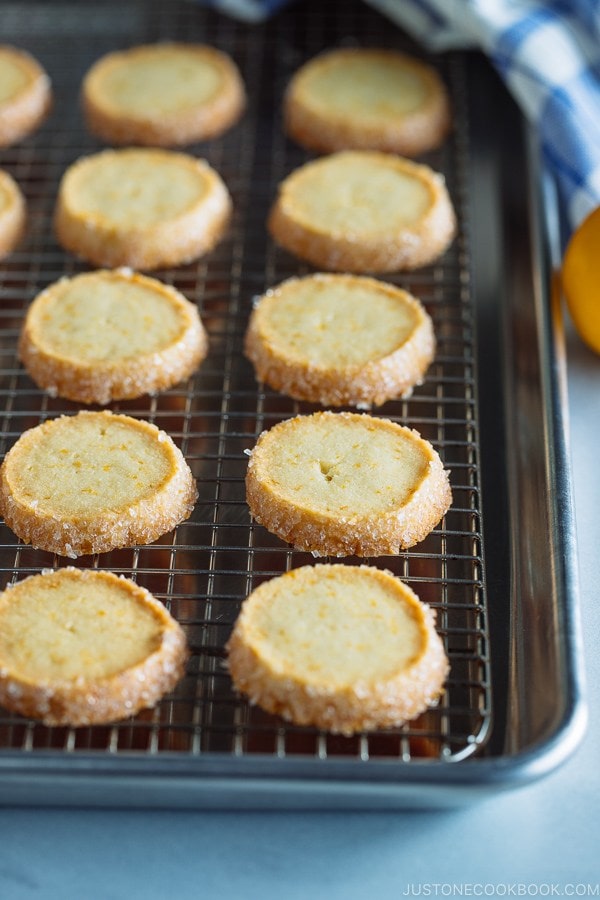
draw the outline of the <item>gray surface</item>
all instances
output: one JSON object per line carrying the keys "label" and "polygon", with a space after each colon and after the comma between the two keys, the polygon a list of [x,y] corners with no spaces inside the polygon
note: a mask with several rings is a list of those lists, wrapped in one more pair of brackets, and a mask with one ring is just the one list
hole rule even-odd
{"label": "gray surface", "polygon": [[430,896],[445,896],[471,885],[474,891],[495,889],[499,895],[524,884],[530,895],[589,883],[598,896],[600,865],[598,849],[600,782],[598,762],[600,686],[598,567],[600,488],[597,466],[600,437],[600,360],[569,336],[569,381],[573,469],[578,524],[582,606],[591,719],[586,739],[576,754],[555,773],[535,785],[454,812],[366,814],[124,812],[4,809],[0,813],[0,897],[15,900],[23,898],[113,898],[212,897],[253,898],[263,897],[395,898],[430,887]]}

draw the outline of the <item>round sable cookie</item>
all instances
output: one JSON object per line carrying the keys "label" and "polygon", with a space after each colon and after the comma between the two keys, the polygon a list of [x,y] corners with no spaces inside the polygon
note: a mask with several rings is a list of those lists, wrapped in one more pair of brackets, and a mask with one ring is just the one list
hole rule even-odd
{"label": "round sable cookie", "polygon": [[432,322],[420,302],[405,291],[371,278],[347,275],[317,274],[301,278],[289,279],[260,298],[251,315],[245,339],[245,352],[254,365],[257,377],[273,388],[294,398],[333,406],[354,405],[364,407],[379,405],[392,398],[410,396],[415,385],[421,383],[435,352],[435,340]]}
{"label": "round sable cookie", "polygon": [[136,269],[150,269],[178,265],[196,258],[210,251],[223,235],[231,213],[231,198],[221,178],[205,161],[172,151],[143,148],[108,150],[80,159],[67,169],[61,181],[54,217],[56,236],[65,248],[95,265],[111,267],[126,266]]}
{"label": "round sable cookie", "polygon": [[345,734],[401,725],[437,703],[450,667],[441,640],[434,629],[434,614],[405,584],[389,572],[366,566],[335,565],[304,566],[263,583],[245,600],[227,646],[229,670],[235,687],[268,712],[279,714],[299,725],[310,725]]}
{"label": "round sable cookie", "polygon": [[11,711],[40,720],[47,725],[83,726],[104,723],[128,717],[143,708],[154,706],[183,676],[188,653],[183,631],[164,606],[142,587],[113,573],[67,567],[56,571],[49,570],[7,587],[0,595],[0,703]]}
{"label": "round sable cookie", "polygon": [[320,556],[378,556],[398,553],[424,539],[439,522],[448,509],[452,500],[448,476],[436,451],[414,431],[385,419],[358,413],[324,411],[283,421],[261,435],[250,455],[246,479],[246,497],[253,518],[274,534],[298,548]]}
{"label": "round sable cookie", "polygon": [[179,146],[219,136],[239,119],[245,106],[245,91],[238,69],[228,55],[212,47],[200,44],[161,43],[139,46],[106,55],[97,61],[87,73],[82,86],[82,102],[87,125],[92,132],[111,144],[134,144],[154,146]]}
{"label": "round sable cookie", "polygon": [[442,176],[428,167],[387,153],[360,151],[344,151],[307,163],[290,174],[280,185],[278,195],[269,215],[268,228],[273,238],[287,250],[317,267],[335,271],[359,272],[388,272],[413,269],[430,263],[445,251],[454,236],[456,224],[454,211]]}
{"label": "round sable cookie", "polygon": [[50,79],[39,63],[28,53],[20,49],[7,45],[0,45],[0,147],[7,147],[20,141],[37,128],[47,116],[52,103],[52,95]]}
{"label": "round sable cookie", "polygon": [[412,157],[440,146],[448,131],[451,120],[448,96],[445,86],[433,67],[399,52],[367,48],[345,48],[326,52],[311,60],[296,72],[289,85],[284,98],[284,122],[287,133],[300,144],[311,150],[326,153],[347,149],[379,150]]}
{"label": "round sable cookie", "polygon": [[36,548],[71,557],[153,542],[191,515],[197,495],[195,482],[184,457],[168,435],[151,423],[108,412],[81,411],[76,415],[49,420],[23,433],[6,456],[0,470],[0,510],[8,526],[25,542]]}
{"label": "round sable cookie", "polygon": [[26,222],[26,202],[20,188],[11,176],[5,170],[0,170],[0,260],[11,253],[23,235]]}
{"label": "round sable cookie", "polygon": [[29,307],[19,341],[19,356],[34,381],[52,395],[86,403],[106,404],[111,401],[132,398],[166,389],[188,377],[207,355],[207,337],[196,307],[173,288],[155,279],[120,269],[91,272],[57,282],[38,295]]}

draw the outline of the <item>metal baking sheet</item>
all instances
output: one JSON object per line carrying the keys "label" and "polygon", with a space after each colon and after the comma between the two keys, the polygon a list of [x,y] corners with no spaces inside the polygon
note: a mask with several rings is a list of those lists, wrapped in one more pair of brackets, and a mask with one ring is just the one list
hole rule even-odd
{"label": "metal baking sheet", "polygon": [[[386,403],[376,413],[414,427],[433,443],[450,471],[455,504],[427,540],[399,556],[368,561],[400,574],[435,611],[452,669],[440,706],[402,728],[345,738],[291,725],[251,707],[233,692],[224,664],[224,646],[244,596],[261,580],[315,560],[287,546],[250,521],[244,497],[245,454],[262,430],[289,416],[314,410],[258,385],[241,349],[252,298],[289,276],[311,271],[271,242],[264,224],[279,181],[309,156],[285,137],[281,125],[281,98],[293,70],[322,49],[346,45],[382,46],[423,53],[363,2],[297,3],[264,25],[244,25],[194,3],[107,2],[91,10],[77,2],[3,4],[3,39],[28,49],[46,66],[55,87],[55,110],[41,130],[16,147],[0,151],[0,165],[16,178],[28,199],[29,223],[25,240],[0,267],[0,451],[4,454],[26,428],[79,407],[39,391],[18,363],[15,346],[25,311],[37,293],[58,278],[87,268],[57,245],[51,220],[59,178],[73,160],[102,147],[84,128],[77,95],[84,72],[103,53],[134,44],[169,39],[212,43],[234,56],[248,87],[249,105],[243,120],[222,138],[188,148],[220,171],[232,194],[236,211],[228,236],[214,252],[196,263],[155,273],[197,303],[210,337],[210,353],[195,377],[162,395],[113,405],[112,409],[155,422],[179,444],[197,478],[200,496],[191,519],[154,544],[77,560],[77,565],[112,570],[136,579],[164,602],[186,630],[193,653],[184,680],[157,708],[115,725],[82,729],[48,728],[0,710],[0,803],[138,806],[389,808],[450,805],[540,776],[565,758],[582,735],[584,720],[571,492],[567,458],[560,321],[549,304],[552,190],[541,178],[535,151],[516,110],[483,59],[456,52],[432,59],[450,89],[455,127],[446,144],[423,160],[444,174],[460,220],[457,240],[441,260],[417,272],[387,278],[421,297],[434,320],[439,350],[425,382],[409,400]],[[23,546],[3,524],[0,528],[0,572],[3,584],[69,561]]]}

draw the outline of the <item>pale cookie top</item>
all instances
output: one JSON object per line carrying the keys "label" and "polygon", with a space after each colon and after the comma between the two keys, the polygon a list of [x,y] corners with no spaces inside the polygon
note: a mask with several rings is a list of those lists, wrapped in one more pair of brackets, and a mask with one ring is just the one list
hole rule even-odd
{"label": "pale cookie top", "polygon": [[5,590],[0,596],[0,667],[31,683],[80,681],[107,678],[139,664],[160,648],[170,618],[165,610],[144,591],[131,582],[108,573],[67,568],[26,579]]}
{"label": "pale cookie top", "polygon": [[183,216],[207,198],[218,176],[206,163],[185,154],[146,149],[126,149],[117,151],[107,151],[80,159],[65,173],[61,186],[62,198],[71,215],[106,224],[114,224],[116,228],[148,229]]}
{"label": "pale cookie top", "polygon": [[342,117],[359,118],[361,124],[386,128],[390,119],[403,117],[422,107],[437,86],[430,73],[430,68],[401,54],[378,50],[356,49],[334,50],[310,61],[296,74],[294,88],[302,102],[330,119]]}
{"label": "pale cookie top", "polygon": [[0,116],[2,111],[2,104],[13,101],[29,89],[34,82],[41,77],[46,78],[44,72],[34,59],[26,53],[10,46],[0,45]]}
{"label": "pale cookie top", "polygon": [[415,433],[390,421],[359,414],[324,412],[288,420],[263,433],[252,454],[250,463],[256,476],[270,485],[280,501],[312,510],[316,514],[347,517],[382,514],[401,506],[408,501],[428,474],[431,460],[435,451]]}
{"label": "pale cookie top", "polygon": [[112,53],[98,61],[86,77],[85,90],[93,94],[94,102],[120,114],[135,118],[143,118],[149,115],[168,115],[194,108],[210,101],[223,90],[232,75],[232,64],[225,55],[208,46],[164,43],[137,47],[124,52]]}
{"label": "pale cookie top", "polygon": [[398,580],[371,567],[319,566],[299,568],[261,585],[244,604],[244,640],[261,658],[274,674],[284,675],[308,685],[338,689],[350,686],[375,684],[389,679],[416,662],[427,648],[428,634],[422,605],[415,595]]}
{"label": "pale cookie top", "polygon": [[420,304],[404,291],[373,279],[339,275],[319,274],[299,279],[290,279],[262,297],[253,315],[262,339],[269,342],[272,351],[286,357],[290,362],[297,361],[332,369],[360,366],[370,361],[383,358],[404,344],[425,316]]}
{"label": "pale cookie top", "polygon": [[296,170],[282,184],[279,202],[293,214],[294,220],[312,231],[342,236],[351,235],[357,242],[364,233],[371,240],[379,236],[384,240],[391,234],[416,224],[429,212],[435,200],[430,182],[432,171],[422,172],[420,167],[388,154],[346,151],[314,161]]}
{"label": "pale cookie top", "polygon": [[179,469],[179,455],[177,449],[167,436],[149,423],[110,413],[82,412],[75,416],[64,416],[25,432],[5,460],[6,474],[14,500],[36,512],[38,516],[48,515],[60,518],[74,518],[108,510],[128,509],[160,492]]}
{"label": "pale cookie top", "polygon": [[173,289],[156,280],[124,270],[87,272],[74,278],[61,280],[38,296],[28,311],[27,324],[30,336],[39,350],[56,357],[93,362],[116,362],[160,352],[180,340],[197,316],[195,308]]}

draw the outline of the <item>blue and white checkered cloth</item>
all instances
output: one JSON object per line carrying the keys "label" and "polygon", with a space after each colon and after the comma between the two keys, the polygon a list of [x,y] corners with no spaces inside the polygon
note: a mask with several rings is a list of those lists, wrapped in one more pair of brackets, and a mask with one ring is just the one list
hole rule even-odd
{"label": "blue and white checkered cloth", "polygon": [[[524,112],[538,129],[544,158],[555,174],[568,224],[575,228],[591,210],[600,205],[600,3],[596,0],[366,0],[432,51],[474,46],[487,54]],[[208,0],[216,8],[249,21],[260,21],[284,6],[288,0]]]}

